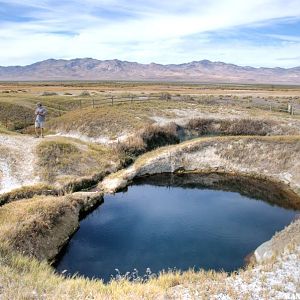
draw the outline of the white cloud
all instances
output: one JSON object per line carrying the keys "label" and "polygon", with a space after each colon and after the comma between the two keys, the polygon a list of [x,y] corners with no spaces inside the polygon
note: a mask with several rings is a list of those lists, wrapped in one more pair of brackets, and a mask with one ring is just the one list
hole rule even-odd
{"label": "white cloud", "polygon": [[[217,32],[243,26],[249,26],[271,22],[277,18],[300,18],[300,7],[299,0],[254,0],[250,1],[222,0],[183,1],[173,0],[158,1],[152,0],[142,2],[135,0],[129,1],[106,0],[66,1],[0,0],[0,4],[5,3],[27,6],[32,8],[32,12],[26,12],[26,16],[37,19],[23,23],[12,22],[0,23],[0,65],[25,64],[52,57],[59,58],[92,57],[100,59],[111,59],[116,58],[142,62],[176,63],[204,59],[220,60],[241,64],[272,66],[270,65],[292,66],[293,60],[280,60],[281,57],[297,57],[300,50],[297,36],[292,44],[279,43],[275,46],[259,45],[238,43],[230,44],[223,41],[210,41],[208,32]],[[189,39],[190,35],[195,35],[196,44]],[[282,39],[279,34],[272,38]],[[194,46],[189,47],[189,43]]]}

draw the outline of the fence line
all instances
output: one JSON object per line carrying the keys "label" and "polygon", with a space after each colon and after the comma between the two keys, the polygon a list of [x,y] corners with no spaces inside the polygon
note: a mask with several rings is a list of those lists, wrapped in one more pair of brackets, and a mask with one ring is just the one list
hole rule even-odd
{"label": "fence line", "polygon": [[[71,103],[72,105],[70,109],[63,107],[62,103],[56,104],[59,105],[50,109],[57,112],[57,116],[61,116],[65,112],[71,111],[75,109],[82,109],[91,107],[91,108],[95,109],[107,106],[112,106],[126,103],[132,105],[135,103],[139,103],[151,101],[175,101],[187,103],[204,103],[212,105],[222,105],[238,103],[239,100],[241,105],[247,108],[256,108],[264,110],[282,112],[288,113],[292,116],[296,115],[300,115],[300,109],[295,107],[295,105],[291,103],[287,103],[285,108],[281,103],[277,105],[273,103],[268,104],[264,103],[254,103],[244,100],[246,99],[238,99],[230,97],[215,95],[172,95],[168,93],[164,93],[160,95],[147,94],[137,95],[132,94],[127,96],[115,96],[117,95],[106,96],[100,99],[96,99],[95,97],[83,97],[79,99],[73,99]],[[16,129],[16,126],[21,129],[34,124],[33,119],[25,115],[24,118],[17,121],[11,120],[7,117],[3,120],[2,124],[7,128],[13,127],[12,128]]]}
{"label": "fence line", "polygon": [[[82,109],[83,108],[89,108],[87,107],[97,108],[105,106],[114,106],[114,105],[127,103],[132,104],[137,102],[158,101],[181,101],[187,103],[201,103],[205,102],[209,104],[210,101],[212,105],[225,104],[227,100],[232,101],[233,99],[229,98],[225,98],[219,99],[208,97],[203,99],[203,96],[187,95],[183,96],[167,95],[160,96],[148,95],[138,96],[140,95],[130,95],[132,96],[119,97],[113,96],[100,99],[96,99],[92,97],[89,99],[85,99],[83,104],[83,99],[75,100],[73,101],[79,101],[81,104],[76,106]],[[248,102],[241,102],[241,104],[249,107],[278,112],[285,112],[291,115],[300,115],[300,109],[296,108],[292,103],[287,103],[285,109],[283,104],[278,105],[272,104],[257,104],[259,103],[252,104]],[[220,103],[217,102],[221,99]],[[232,104],[233,102],[227,104]]]}

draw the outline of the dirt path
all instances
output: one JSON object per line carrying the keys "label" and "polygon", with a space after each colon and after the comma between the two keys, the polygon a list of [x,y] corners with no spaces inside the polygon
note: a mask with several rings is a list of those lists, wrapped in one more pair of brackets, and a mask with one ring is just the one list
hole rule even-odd
{"label": "dirt path", "polygon": [[0,135],[0,193],[8,192],[13,189],[18,188],[24,185],[29,185],[37,183],[39,181],[39,177],[35,173],[35,166],[36,164],[34,150],[36,146],[39,142],[39,140],[29,136],[13,135]]}

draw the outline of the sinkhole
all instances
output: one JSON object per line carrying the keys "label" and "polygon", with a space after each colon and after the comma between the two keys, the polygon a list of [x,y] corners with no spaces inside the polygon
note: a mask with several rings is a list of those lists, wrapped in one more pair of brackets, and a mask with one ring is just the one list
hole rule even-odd
{"label": "sinkhole", "polygon": [[216,174],[203,175],[197,174],[159,174],[136,180],[122,192],[104,197],[104,203],[81,221],[79,230],[73,236],[61,254],[55,266],[58,272],[62,272],[67,275],[79,274],[91,278],[100,278],[106,283],[115,275],[129,273],[142,276],[150,270],[154,273],[176,268],[183,271],[192,268],[196,269],[232,271],[244,266],[246,256],[255,250],[258,246],[272,237],[276,231],[280,231],[293,220],[299,208],[299,198],[275,184],[250,178]]}

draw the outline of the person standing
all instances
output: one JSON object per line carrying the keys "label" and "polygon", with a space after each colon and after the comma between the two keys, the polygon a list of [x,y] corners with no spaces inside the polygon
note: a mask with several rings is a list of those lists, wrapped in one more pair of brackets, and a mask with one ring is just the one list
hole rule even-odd
{"label": "person standing", "polygon": [[[47,113],[46,109],[45,109],[41,103],[37,103],[37,107],[35,111],[35,129],[36,137],[38,138],[39,136],[43,138],[44,136],[44,129],[45,117]],[[40,133],[39,131],[40,129]]]}

